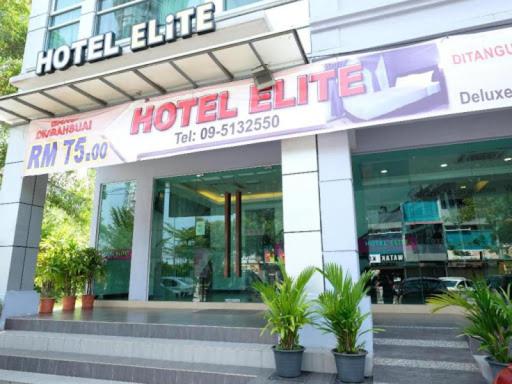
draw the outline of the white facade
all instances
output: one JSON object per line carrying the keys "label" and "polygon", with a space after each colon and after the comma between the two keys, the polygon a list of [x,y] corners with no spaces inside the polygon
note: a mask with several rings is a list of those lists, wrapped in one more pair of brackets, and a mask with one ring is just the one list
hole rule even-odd
{"label": "white facade", "polygon": [[[93,219],[91,227],[91,246],[96,244],[101,185],[114,182],[135,181],[136,186],[134,231],[129,288],[129,300],[148,301],[154,181],[159,178],[276,165],[282,166],[284,240],[287,270],[294,274],[311,265],[321,268],[327,262],[339,263],[356,278],[360,275],[359,256],[352,169],[352,155],[510,137],[512,132],[510,128],[511,110],[502,110],[461,116],[395,124],[305,137],[146,161],[97,169]],[[169,55],[184,53],[269,32],[276,32],[290,28],[299,28],[307,54],[315,60],[321,57],[426,39],[451,33],[510,23],[512,7],[506,0],[487,1],[484,8],[478,0],[450,1],[445,0],[399,1],[368,0],[362,1],[307,1],[263,0],[252,5],[218,13],[218,30],[214,33],[137,53],[127,53],[123,56],[42,77],[34,76],[35,52],[44,50],[50,9],[50,1],[38,1],[33,4],[22,74],[13,79],[14,84],[24,90],[50,85]],[[4,297],[7,291],[31,291],[46,187],[46,176],[23,178],[22,173],[25,125],[11,130],[9,148],[0,199],[4,229],[0,228],[0,298]],[[96,16],[96,0],[83,0],[81,7],[79,38],[93,36]],[[332,347],[332,340],[309,327],[303,331],[303,344],[308,347]],[[325,281],[317,274],[309,287],[312,298],[325,289]],[[372,335],[367,333],[364,340],[370,356],[367,373],[371,373]],[[362,304],[365,311],[371,310],[369,300]],[[311,47],[309,43],[309,25],[311,25]],[[36,310],[28,307],[20,312]],[[121,43],[128,52],[126,41]],[[371,318],[366,325],[371,327]]]}

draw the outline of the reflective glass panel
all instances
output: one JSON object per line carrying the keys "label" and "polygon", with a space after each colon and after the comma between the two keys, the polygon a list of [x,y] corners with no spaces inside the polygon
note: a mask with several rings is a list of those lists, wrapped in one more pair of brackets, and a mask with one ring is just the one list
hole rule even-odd
{"label": "reflective glass panel", "polygon": [[260,1],[262,0],[225,0],[225,9],[227,10],[243,6],[255,3]]}
{"label": "reflective glass panel", "polygon": [[[259,301],[259,297],[252,287],[255,281],[279,279],[278,260],[284,261],[281,172],[280,167],[268,167],[226,172],[156,180],[153,211],[151,264],[150,275],[150,300],[164,300],[230,302],[250,302]],[[240,276],[236,275],[237,258],[240,265]],[[226,261],[230,268],[230,273],[226,273]]]}
{"label": "reflective glass panel", "polygon": [[409,303],[421,303],[432,294],[471,286],[474,279],[483,278],[506,287],[507,281],[512,281],[512,140],[497,140],[477,143],[354,156],[353,163],[359,244],[362,267],[380,271],[373,285],[373,302],[388,303],[396,302]]}
{"label": "reflective glass panel", "polygon": [[67,26],[51,30],[48,31],[48,49],[56,48],[65,44],[68,45],[77,40],[78,33],[79,23],[75,23]]}
{"label": "reflective glass panel", "polygon": [[77,8],[77,9],[54,16],[51,17],[50,26],[54,26],[75,20],[79,20],[81,13],[81,8]]}
{"label": "reflective glass panel", "polygon": [[95,292],[100,298],[111,299],[128,299],[131,260],[134,216],[135,194],[135,182],[124,182],[103,185],[101,191],[97,247],[107,260],[107,275],[104,280],[96,283]]}
{"label": "reflective glass panel", "polygon": [[[99,16],[98,21],[97,33],[103,33],[112,31],[116,34],[118,38],[125,38],[131,36],[131,27],[135,24],[152,19],[157,19],[160,24],[165,24],[165,19],[168,15],[187,8],[201,4],[204,0],[179,0],[175,1],[169,0],[152,0],[125,7]],[[122,4],[126,2],[121,0],[108,0],[101,3],[100,8],[104,10],[114,6]]]}
{"label": "reflective glass panel", "polygon": [[55,0],[54,7],[54,11],[60,10],[71,6],[80,4],[83,1],[81,0]]}

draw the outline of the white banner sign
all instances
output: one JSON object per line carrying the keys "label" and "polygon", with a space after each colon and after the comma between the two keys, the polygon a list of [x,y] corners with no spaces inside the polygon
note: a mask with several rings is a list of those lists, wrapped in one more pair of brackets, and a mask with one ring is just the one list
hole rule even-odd
{"label": "white banner sign", "polygon": [[251,80],[247,80],[128,103],[113,107],[58,119],[46,119],[30,122],[24,174],[31,175],[125,163],[298,136],[467,112],[512,106],[512,29],[502,29],[484,33],[451,37],[389,50],[332,59],[274,74],[276,83],[273,89],[258,91]]}

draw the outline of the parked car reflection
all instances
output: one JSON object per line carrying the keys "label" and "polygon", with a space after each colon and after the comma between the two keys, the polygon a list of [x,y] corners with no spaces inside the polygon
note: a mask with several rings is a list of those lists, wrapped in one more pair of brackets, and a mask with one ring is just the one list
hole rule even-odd
{"label": "parked car reflection", "polygon": [[173,294],[177,297],[192,296],[194,292],[194,284],[192,278],[182,277],[162,277],[160,281],[160,285],[164,290]]}
{"label": "parked car reflection", "polygon": [[406,278],[401,284],[398,291],[400,304],[424,304],[428,298],[434,295],[443,293],[447,291],[447,287],[445,283],[438,278],[422,277],[423,278],[417,277],[413,278]]}

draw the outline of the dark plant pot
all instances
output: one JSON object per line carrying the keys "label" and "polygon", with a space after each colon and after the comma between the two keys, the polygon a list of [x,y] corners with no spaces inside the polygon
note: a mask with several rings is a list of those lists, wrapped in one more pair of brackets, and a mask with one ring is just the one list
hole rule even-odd
{"label": "dark plant pot", "polygon": [[364,375],[365,369],[365,364],[367,352],[363,351],[357,354],[338,353],[336,350],[332,350],[335,360],[337,371],[337,377],[341,382],[348,383],[362,383],[365,379]]}
{"label": "dark plant pot", "polygon": [[76,296],[64,296],[62,299],[62,311],[68,312],[73,311],[74,311],[76,302]]}
{"label": "dark plant pot", "polygon": [[301,375],[302,364],[303,354],[305,349],[306,348],[302,347],[298,350],[277,350],[275,345],[272,348],[274,352],[276,371],[277,375],[284,378],[293,378],[297,377]]}
{"label": "dark plant pot", "polygon": [[82,310],[92,310],[94,306],[95,296],[93,295],[82,295]]}
{"label": "dark plant pot", "polygon": [[53,313],[54,303],[55,305],[55,299],[51,298],[40,298],[39,313],[42,314],[49,314]]}
{"label": "dark plant pot", "polygon": [[493,359],[493,358],[489,356],[485,358],[490,367],[492,372],[493,382],[497,377],[500,372],[504,369],[508,367],[508,364],[504,363],[501,363]]}

